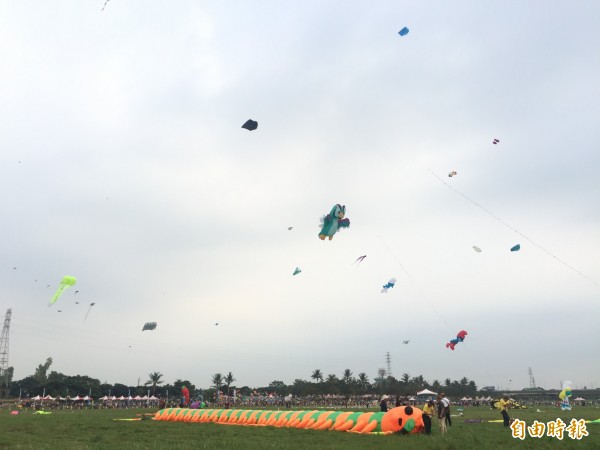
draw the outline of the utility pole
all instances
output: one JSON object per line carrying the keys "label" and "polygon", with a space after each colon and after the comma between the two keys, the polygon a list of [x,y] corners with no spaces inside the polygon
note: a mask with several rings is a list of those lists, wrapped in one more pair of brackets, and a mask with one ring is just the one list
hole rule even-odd
{"label": "utility pole", "polygon": [[386,355],[386,359],[387,375],[388,377],[392,377],[391,360],[390,352],[387,352]]}

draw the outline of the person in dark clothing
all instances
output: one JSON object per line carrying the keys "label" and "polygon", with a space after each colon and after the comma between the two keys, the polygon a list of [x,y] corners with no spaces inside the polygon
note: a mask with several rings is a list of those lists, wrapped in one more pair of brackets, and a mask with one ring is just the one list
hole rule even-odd
{"label": "person in dark clothing", "polygon": [[389,398],[387,395],[383,395],[380,402],[380,408],[381,412],[386,412],[388,411],[387,400]]}
{"label": "person in dark clothing", "polygon": [[402,406],[402,402],[400,396],[396,396],[395,407],[397,407]]}

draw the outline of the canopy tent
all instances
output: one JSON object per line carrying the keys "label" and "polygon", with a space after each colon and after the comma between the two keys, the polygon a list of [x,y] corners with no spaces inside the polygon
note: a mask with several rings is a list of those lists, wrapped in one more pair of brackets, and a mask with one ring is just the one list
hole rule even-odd
{"label": "canopy tent", "polygon": [[423,389],[425,390],[419,391],[417,392],[417,396],[422,395],[437,395],[437,393],[429,390],[427,389]]}
{"label": "canopy tent", "polygon": [[147,400],[154,401],[159,399],[153,395]]}
{"label": "canopy tent", "polygon": [[581,397],[577,397],[579,398],[576,398],[572,401],[585,401],[585,399]]}
{"label": "canopy tent", "polygon": [[43,400],[47,400],[52,401],[56,399],[52,397],[49,395],[45,395],[47,396],[43,397]]}
{"label": "canopy tent", "polygon": [[42,400],[42,397],[40,395],[38,395],[32,398],[30,399],[34,401],[38,401]]}

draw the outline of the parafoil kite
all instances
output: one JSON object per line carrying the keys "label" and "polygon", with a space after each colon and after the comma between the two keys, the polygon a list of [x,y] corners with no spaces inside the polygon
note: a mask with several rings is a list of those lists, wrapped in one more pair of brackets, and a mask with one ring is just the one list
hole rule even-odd
{"label": "parafoil kite", "polygon": [[249,119],[241,127],[250,131],[256,130],[258,126],[258,122],[253,120]]}
{"label": "parafoil kite", "polygon": [[362,434],[416,434],[424,431],[424,424],[421,410],[410,405],[393,408],[386,412],[317,411],[298,411],[215,409],[168,408],[157,412],[153,419],[162,421],[233,424],[247,426],[268,426],[307,429],[344,431]]}
{"label": "parafoil kite", "polygon": [[570,411],[571,409],[569,399],[572,395],[571,386],[571,382],[566,380],[563,384],[563,388],[561,392],[559,394],[559,398],[561,401],[561,410],[565,411],[566,410]]}
{"label": "parafoil kite", "polygon": [[293,273],[294,276],[300,273],[301,273],[301,269],[297,267],[296,267]]}
{"label": "parafoil kite", "polygon": [[84,318],[84,322],[85,322],[92,308],[95,304],[96,303],[90,303],[88,310],[86,313],[85,317]]}
{"label": "parafoil kite", "polygon": [[473,249],[477,252],[479,253],[483,251],[478,247],[476,246],[473,246]]}
{"label": "parafoil kite", "polygon": [[51,298],[49,306],[52,306],[60,297],[67,288],[76,284],[76,278],[71,276],[64,276],[57,290],[52,298]]}
{"label": "parafoil kite", "polygon": [[182,405],[184,406],[188,405],[190,400],[190,396],[188,388],[186,386],[182,386],[181,390],[182,398]]}
{"label": "parafoil kite", "polygon": [[148,322],[144,324],[142,331],[148,330],[152,330],[156,329],[157,325],[157,323],[155,322]]}
{"label": "parafoil kite", "polygon": [[344,219],[346,208],[345,210],[345,205],[335,204],[329,214],[321,218],[321,230],[319,234],[319,238],[323,241],[327,235],[330,241],[336,232],[340,229],[349,227],[350,223],[349,219]]}
{"label": "parafoil kite", "polygon": [[405,27],[403,27],[399,32],[398,34],[401,36],[404,36],[408,34],[409,32],[409,28]]}
{"label": "parafoil kite", "polygon": [[520,250],[520,244],[518,244],[514,246],[510,249],[511,252],[515,252]]}
{"label": "parafoil kite", "polygon": [[393,288],[397,280],[395,278],[391,278],[383,287],[381,291],[383,293],[387,293],[388,289]]}
{"label": "parafoil kite", "polygon": [[449,341],[446,345],[446,347],[452,349],[450,350],[454,350],[455,345],[459,343],[459,342],[463,342],[465,338],[468,333],[464,330],[461,330],[458,334],[457,332],[457,337]]}
{"label": "parafoil kite", "polygon": [[456,176],[457,174],[457,172],[456,171],[452,171],[447,175],[450,177]]}
{"label": "parafoil kite", "polygon": [[493,144],[495,145],[499,143],[500,142],[499,139],[495,139],[497,138],[493,139]]}

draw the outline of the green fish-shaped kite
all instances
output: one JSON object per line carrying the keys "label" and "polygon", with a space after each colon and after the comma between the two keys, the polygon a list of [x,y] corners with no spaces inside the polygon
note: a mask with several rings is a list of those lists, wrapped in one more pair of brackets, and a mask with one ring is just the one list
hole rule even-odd
{"label": "green fish-shaped kite", "polygon": [[76,284],[76,278],[71,276],[64,276],[57,290],[51,299],[50,302],[49,306],[52,306],[60,297],[63,293],[65,289]]}

